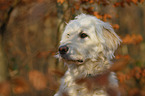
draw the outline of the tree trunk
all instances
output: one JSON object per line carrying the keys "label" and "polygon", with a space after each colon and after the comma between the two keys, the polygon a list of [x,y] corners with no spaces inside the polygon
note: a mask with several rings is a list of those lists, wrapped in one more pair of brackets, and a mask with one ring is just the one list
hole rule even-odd
{"label": "tree trunk", "polygon": [[6,59],[4,53],[3,44],[2,40],[2,36],[0,34],[0,82],[3,82],[5,79],[6,81],[6,79],[8,75],[7,73],[8,73]]}

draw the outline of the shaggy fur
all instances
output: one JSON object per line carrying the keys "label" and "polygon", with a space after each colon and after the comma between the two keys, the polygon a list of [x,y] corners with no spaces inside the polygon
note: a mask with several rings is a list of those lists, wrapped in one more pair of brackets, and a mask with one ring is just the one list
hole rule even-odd
{"label": "shaggy fur", "polygon": [[[68,67],[68,69],[61,81],[61,85],[58,92],[53,96],[62,96],[65,92],[70,96],[109,96],[104,88],[98,88],[89,92],[87,90],[86,86],[77,84],[75,79],[84,78],[88,76],[94,76],[100,74],[105,71],[111,67],[111,61],[110,61],[114,56],[114,52],[117,48],[120,43],[120,39],[114,31],[110,24],[104,22],[98,19],[94,16],[86,15],[87,14],[82,14],[78,16],[75,19],[70,21],[65,28],[63,35],[62,33],[62,38],[60,42],[60,47],[65,45],[69,48],[66,54],[60,54],[59,52],[59,57],[64,60],[64,61]],[[109,81],[109,85],[115,87],[113,88],[118,87],[118,83],[115,74],[116,73],[110,72],[108,79]],[[81,38],[80,34],[82,34],[83,33],[88,35],[84,37],[86,38]]]}

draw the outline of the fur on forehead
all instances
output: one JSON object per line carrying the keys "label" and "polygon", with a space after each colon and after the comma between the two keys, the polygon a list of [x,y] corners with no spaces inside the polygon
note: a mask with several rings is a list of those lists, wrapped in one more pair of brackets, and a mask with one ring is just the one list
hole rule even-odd
{"label": "fur on forehead", "polygon": [[[114,58],[114,52],[117,48],[119,44],[120,46],[121,39],[119,37],[114,31],[112,27],[109,23],[104,22],[99,19],[98,19],[94,16],[83,14],[79,14],[81,15],[76,16],[74,20],[72,20],[68,23],[66,27],[63,35],[66,34],[68,33],[66,32],[70,32],[74,33],[76,31],[80,30],[80,28],[85,28],[89,27],[92,28],[90,27],[94,28],[97,40],[99,40],[100,44],[101,44],[104,51],[103,52],[104,56],[108,58],[108,59],[112,59],[113,56]],[[92,34],[92,30],[91,32],[89,31],[90,32],[86,32],[90,35]]]}

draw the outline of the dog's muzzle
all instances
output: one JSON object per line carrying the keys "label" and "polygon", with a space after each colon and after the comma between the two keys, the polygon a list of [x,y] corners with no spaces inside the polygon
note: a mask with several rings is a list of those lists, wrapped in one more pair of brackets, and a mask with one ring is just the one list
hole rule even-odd
{"label": "dog's muzzle", "polygon": [[68,50],[69,52],[69,47],[67,45],[63,45],[59,47],[59,53],[61,57],[65,60],[70,62],[74,62],[78,64],[81,64],[85,61],[84,60],[80,59],[75,59],[71,58],[69,53]]}

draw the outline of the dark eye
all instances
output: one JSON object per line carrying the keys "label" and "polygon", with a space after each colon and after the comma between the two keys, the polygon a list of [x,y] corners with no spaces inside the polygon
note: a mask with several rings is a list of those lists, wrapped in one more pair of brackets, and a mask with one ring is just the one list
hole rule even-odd
{"label": "dark eye", "polygon": [[84,33],[81,33],[79,34],[80,38],[84,38],[88,37],[88,35]]}
{"label": "dark eye", "polygon": [[71,37],[70,36],[70,34],[67,34],[67,38]]}

